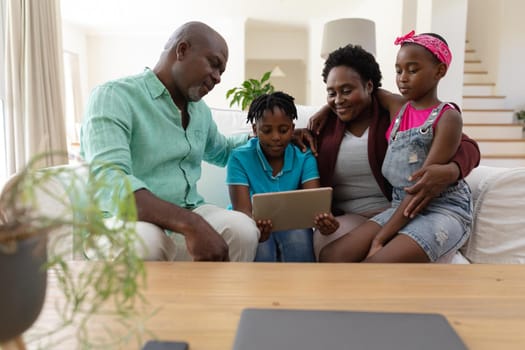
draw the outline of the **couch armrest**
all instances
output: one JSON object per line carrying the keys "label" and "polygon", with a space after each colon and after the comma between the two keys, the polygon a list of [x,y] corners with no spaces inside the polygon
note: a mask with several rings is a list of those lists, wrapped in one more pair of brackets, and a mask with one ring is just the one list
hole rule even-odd
{"label": "couch armrest", "polygon": [[525,215],[523,215],[525,206],[525,168],[501,168],[481,166],[474,170],[466,179],[472,190],[474,202],[474,215],[471,236],[461,250],[466,258],[475,263],[525,263]]}

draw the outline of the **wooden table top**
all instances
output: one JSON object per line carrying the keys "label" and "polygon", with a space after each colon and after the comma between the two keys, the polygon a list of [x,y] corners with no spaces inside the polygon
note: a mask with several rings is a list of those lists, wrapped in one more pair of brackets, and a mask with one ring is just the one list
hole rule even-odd
{"label": "wooden table top", "polygon": [[[241,311],[246,307],[277,308],[441,313],[447,318],[469,349],[525,349],[525,265],[480,265],[410,264],[313,264],[147,262],[147,289],[145,293],[152,310],[158,308],[157,312],[146,324],[147,328],[153,331],[158,338],[164,340],[184,340],[190,343],[190,350],[231,350]],[[54,277],[50,274],[47,301],[36,324],[47,324],[57,319],[53,303],[58,294]],[[134,344],[128,348],[136,349],[138,345]],[[75,263],[80,268],[83,262]],[[71,348],[71,343],[63,348]]]}

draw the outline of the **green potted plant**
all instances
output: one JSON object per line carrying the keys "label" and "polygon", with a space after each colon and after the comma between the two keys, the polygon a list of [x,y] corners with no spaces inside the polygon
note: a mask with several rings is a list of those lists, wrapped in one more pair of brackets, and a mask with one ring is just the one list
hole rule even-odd
{"label": "green potted plant", "polygon": [[[145,301],[142,292],[145,281],[145,270],[143,262],[137,253],[137,242],[140,242],[133,225],[136,220],[134,198],[128,185],[127,192],[129,200],[121,201],[114,199],[116,221],[108,226],[106,217],[99,209],[100,193],[113,184],[103,176],[94,176],[91,165],[63,166],[38,169],[37,164],[43,156],[39,156],[5,185],[0,197],[0,311],[0,344],[9,344],[20,349],[24,348],[21,334],[31,326],[40,313],[44,300],[48,271],[53,274],[62,293],[61,302],[55,306],[60,322],[49,329],[31,329],[31,338],[25,341],[53,349],[61,341],[60,333],[71,326],[80,348],[104,348],[119,347],[130,339],[130,334],[140,337],[144,315],[140,307]],[[107,338],[90,337],[88,323],[102,313],[114,315],[114,323],[122,326],[121,330],[109,330]],[[73,251],[88,250],[101,259],[95,263],[83,264],[79,273],[72,273],[70,250],[64,248],[64,241],[72,242]],[[45,210],[51,202],[55,211]],[[113,252],[118,247],[119,255]]]}
{"label": "green potted plant", "polygon": [[525,110],[520,110],[516,112],[515,111],[515,116],[517,120],[522,126],[523,131],[525,131]]}
{"label": "green potted plant", "polygon": [[246,110],[254,99],[259,96],[263,94],[268,94],[274,92],[274,87],[269,81],[271,74],[271,70],[263,74],[260,80],[254,79],[248,79],[243,82],[240,87],[235,87],[227,91],[226,96],[227,99],[231,97],[230,106],[231,107],[236,104],[241,107],[242,110]]}
{"label": "green potted plant", "polygon": [[523,124],[525,123],[525,110],[520,110],[516,112],[515,115],[518,121]]}

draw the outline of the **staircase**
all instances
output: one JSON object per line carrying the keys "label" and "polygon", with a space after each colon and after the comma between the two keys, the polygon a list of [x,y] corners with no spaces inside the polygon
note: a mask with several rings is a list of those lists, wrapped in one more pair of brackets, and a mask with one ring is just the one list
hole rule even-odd
{"label": "staircase", "polygon": [[505,96],[495,95],[495,83],[490,81],[488,72],[483,67],[481,59],[476,55],[476,51],[470,47],[467,41],[465,55],[462,114],[464,124],[463,131],[478,142],[481,154],[481,165],[501,167],[512,167],[525,166],[525,139],[522,125],[516,122],[514,111],[506,106]]}

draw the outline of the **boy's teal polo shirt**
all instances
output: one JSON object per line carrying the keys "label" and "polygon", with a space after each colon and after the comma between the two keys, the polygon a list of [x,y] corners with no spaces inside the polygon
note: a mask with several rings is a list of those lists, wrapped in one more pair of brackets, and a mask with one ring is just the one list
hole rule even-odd
{"label": "boy's teal polo shirt", "polygon": [[252,138],[245,145],[234,150],[231,155],[227,168],[227,184],[248,186],[250,190],[250,197],[256,193],[263,193],[301,189],[302,183],[319,178],[316,159],[310,150],[303,153],[296,145],[290,144],[285,148],[283,169],[275,176],[272,175],[273,171],[264,154],[260,146],[258,138]]}

